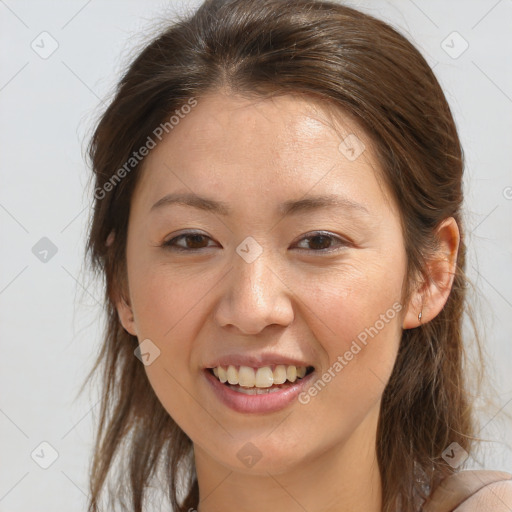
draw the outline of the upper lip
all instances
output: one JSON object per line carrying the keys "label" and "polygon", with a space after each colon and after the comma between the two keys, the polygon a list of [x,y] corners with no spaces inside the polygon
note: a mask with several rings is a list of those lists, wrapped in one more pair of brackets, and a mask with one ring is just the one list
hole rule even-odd
{"label": "upper lip", "polygon": [[307,367],[312,366],[311,364],[302,360],[283,355],[275,354],[245,355],[239,354],[233,354],[220,357],[205,365],[205,368],[212,368],[220,366],[226,367],[231,365],[236,366],[259,367],[275,365],[288,365],[303,366]]}

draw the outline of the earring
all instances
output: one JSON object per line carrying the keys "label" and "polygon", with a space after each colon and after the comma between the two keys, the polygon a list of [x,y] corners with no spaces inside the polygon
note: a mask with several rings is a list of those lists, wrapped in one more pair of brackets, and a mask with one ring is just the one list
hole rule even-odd
{"label": "earring", "polygon": [[422,312],[422,311],[420,311],[420,313],[418,315],[418,320],[421,324]]}

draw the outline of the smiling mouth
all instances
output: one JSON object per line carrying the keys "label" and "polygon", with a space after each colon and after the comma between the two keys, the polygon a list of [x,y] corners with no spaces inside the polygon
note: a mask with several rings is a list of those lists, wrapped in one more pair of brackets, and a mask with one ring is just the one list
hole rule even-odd
{"label": "smiling mouth", "polygon": [[265,394],[275,392],[287,387],[292,386],[294,382],[303,378],[314,371],[314,366],[274,365],[255,368],[244,366],[238,366],[231,365],[227,366],[219,366],[212,368],[208,368],[207,371],[223,384],[235,391],[247,394]]}

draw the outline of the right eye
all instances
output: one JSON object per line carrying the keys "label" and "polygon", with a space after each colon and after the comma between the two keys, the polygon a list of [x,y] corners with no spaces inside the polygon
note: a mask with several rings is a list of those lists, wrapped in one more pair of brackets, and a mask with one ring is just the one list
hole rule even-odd
{"label": "right eye", "polygon": [[[188,232],[179,235],[163,243],[162,246],[169,250],[173,250],[187,252],[193,252],[198,251],[208,247],[204,247],[204,242],[211,239],[211,238],[203,234],[195,232]],[[184,241],[184,245],[178,245],[178,241]]]}

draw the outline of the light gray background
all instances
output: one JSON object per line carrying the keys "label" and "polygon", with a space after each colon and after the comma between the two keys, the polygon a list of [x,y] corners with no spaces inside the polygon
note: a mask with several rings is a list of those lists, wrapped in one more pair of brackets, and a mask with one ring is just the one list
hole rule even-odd
{"label": "light gray background", "polygon": [[[101,327],[100,305],[102,290],[91,284],[80,268],[92,191],[86,189],[88,174],[82,155],[95,118],[100,113],[134,45],[145,39],[144,28],[166,13],[193,7],[198,2],[126,1],[32,1],[0,0],[0,215],[1,237],[0,268],[0,329],[2,356],[0,360],[0,512],[85,510],[87,487],[87,468],[92,450],[92,434],[98,408],[94,389],[75,400],[76,393],[99,347]],[[350,4],[392,23],[413,40],[434,68],[454,113],[466,156],[466,204],[469,253],[468,273],[482,293],[479,303],[490,369],[497,391],[496,404],[482,413],[482,436],[488,439],[482,458],[468,461],[468,467],[512,470],[512,427],[504,412],[512,413],[512,285],[511,270],[512,256],[512,140],[512,0],[447,1],[395,0],[391,1],[354,1]],[[58,252],[44,263],[31,250],[42,237],[50,238]],[[41,442],[48,442],[59,455],[46,470],[34,461],[51,463],[51,449]],[[47,59],[39,55],[51,49],[52,37],[59,46]]]}

